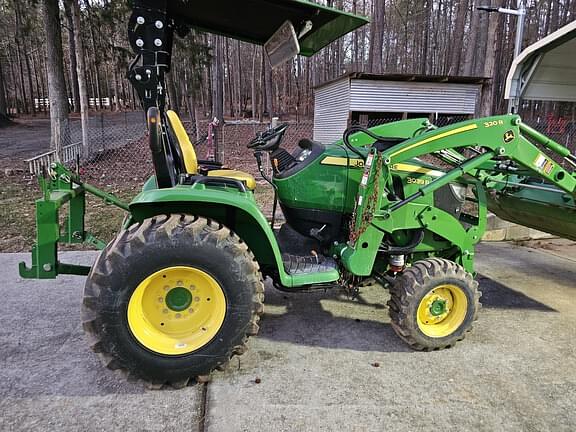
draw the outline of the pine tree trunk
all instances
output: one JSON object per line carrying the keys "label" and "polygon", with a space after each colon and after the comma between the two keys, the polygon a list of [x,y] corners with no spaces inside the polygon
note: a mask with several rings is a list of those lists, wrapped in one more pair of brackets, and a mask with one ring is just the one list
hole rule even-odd
{"label": "pine tree trunk", "polygon": [[212,88],[213,92],[212,97],[212,118],[217,118],[220,123],[219,127],[215,128],[214,131],[215,157],[217,162],[223,162],[224,154],[223,144],[221,134],[224,121],[224,90],[223,53],[223,44],[221,36],[214,36],[214,43],[215,45],[212,69]]}
{"label": "pine tree trunk", "polygon": [[80,112],[80,101],[78,85],[76,50],[75,36],[74,35],[75,31],[74,22],[71,9],[71,2],[67,0],[63,2],[64,6],[67,24],[69,47],[70,75],[71,88],[72,92],[73,111],[77,113]]}
{"label": "pine tree trunk", "polygon": [[42,7],[43,16],[46,38],[46,63],[48,75],[48,84],[50,104],[51,134],[51,148],[55,150],[58,158],[60,159],[62,152],[62,147],[69,142],[68,113],[68,105],[63,66],[63,56],[61,32],[61,25],[59,15],[59,4],[58,0],[43,0]]}
{"label": "pine tree trunk", "polygon": [[371,35],[369,51],[368,68],[370,72],[377,73],[382,73],[383,71],[382,57],[383,51],[384,26],[385,12],[385,0],[374,0],[374,6],[373,19],[371,25]]}
{"label": "pine tree trunk", "polygon": [[83,41],[81,34],[80,8],[78,0],[65,0],[70,3],[70,7],[74,26],[74,36],[76,56],[76,60],[78,87],[78,91],[81,116],[82,140],[83,155],[86,157],[90,153],[89,126],[89,104],[86,79],[86,66]]}
{"label": "pine tree trunk", "polygon": [[5,83],[5,79],[3,71],[2,61],[0,57],[0,125],[8,121],[8,110],[6,98],[5,93],[6,95]]}
{"label": "pine tree trunk", "polygon": [[[494,103],[494,98],[496,86],[495,82],[496,78],[495,68],[496,56],[498,42],[497,33],[499,18],[499,14],[494,13],[489,15],[489,20],[486,50],[486,56],[484,60],[484,76],[490,78],[489,83],[485,85],[483,95],[481,109],[481,116],[491,116]],[[500,7],[503,0],[497,0],[492,2],[492,5]]]}
{"label": "pine tree trunk", "polygon": [[266,98],[266,109],[268,112],[270,122],[274,116],[273,97],[272,71],[269,61],[266,58],[264,61],[265,76]]}
{"label": "pine tree trunk", "polygon": [[257,111],[257,99],[256,92],[257,70],[257,60],[258,56],[257,55],[258,49],[255,44],[253,48],[252,61],[252,68],[251,91],[251,101],[252,115],[252,119],[258,118]]}
{"label": "pine tree trunk", "polygon": [[237,78],[236,84],[237,96],[237,115],[239,118],[243,118],[242,97],[243,93],[242,90],[243,86],[242,77],[242,70],[241,53],[240,55],[241,47],[240,42],[236,40],[236,61],[235,74]]}
{"label": "pine tree trunk", "polygon": [[[96,45],[96,36],[94,30],[96,26],[90,19],[89,24],[90,32],[90,36],[93,53],[92,52],[93,58],[94,76],[93,85],[95,85],[95,96],[97,99],[94,104],[94,108],[98,107],[101,111],[103,107],[102,102],[103,94],[102,96],[100,77],[100,66],[101,62],[99,56],[99,52]],[[89,6],[89,2],[86,2],[87,6]]]}
{"label": "pine tree trunk", "polygon": [[[473,74],[474,56],[476,53],[475,47],[477,46],[478,30],[480,12],[473,9],[467,45],[464,58],[463,73],[465,76],[469,76]],[[473,2],[472,6],[473,8],[477,5]]]}
{"label": "pine tree trunk", "polygon": [[451,59],[451,64],[448,72],[451,75],[458,75],[459,73],[461,61],[463,44],[463,38],[469,5],[469,0],[461,0],[456,3],[458,4],[457,9],[455,27],[454,32],[453,43],[450,49],[452,54]]}

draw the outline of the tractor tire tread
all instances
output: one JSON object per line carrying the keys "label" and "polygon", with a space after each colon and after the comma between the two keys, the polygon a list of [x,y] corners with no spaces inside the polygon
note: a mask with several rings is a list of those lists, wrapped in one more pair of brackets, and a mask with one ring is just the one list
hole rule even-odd
{"label": "tractor tire tread", "polygon": [[[431,258],[418,261],[404,271],[390,288],[390,299],[388,303],[391,325],[397,335],[415,350],[424,351],[440,350],[452,347],[457,342],[463,340],[472,329],[472,322],[476,321],[481,307],[480,299],[481,293],[478,289],[478,282],[461,266],[452,261],[441,258]],[[420,333],[413,311],[414,303],[427,292],[426,286],[429,282],[444,277],[465,281],[472,293],[474,303],[473,308],[474,312],[470,323],[461,334],[454,334],[431,343],[425,336]]]}
{"label": "tractor tire tread", "polygon": [[[157,216],[122,230],[114,240],[110,242],[93,266],[85,287],[82,309],[82,326],[92,349],[99,357],[102,363],[111,370],[119,370],[130,379],[143,381],[147,388],[159,389],[165,386],[176,388],[185,387],[191,379],[203,383],[214,369],[222,370],[229,362],[232,357],[246,352],[248,337],[258,334],[260,318],[264,311],[264,284],[258,263],[246,244],[232,231],[223,225],[212,220],[185,214],[174,214]],[[235,256],[235,260],[241,265],[244,282],[252,287],[252,307],[250,320],[243,328],[238,330],[235,341],[227,351],[215,361],[213,367],[195,376],[186,377],[175,380],[156,380],[141,376],[130,368],[129,362],[125,359],[119,358],[115,352],[110,352],[102,336],[107,331],[100,318],[102,312],[99,297],[108,289],[107,285],[113,268],[114,261],[126,259],[131,253],[135,253],[149,242],[163,237],[168,238],[177,234],[185,235],[196,241],[208,243],[218,248],[224,249]]]}

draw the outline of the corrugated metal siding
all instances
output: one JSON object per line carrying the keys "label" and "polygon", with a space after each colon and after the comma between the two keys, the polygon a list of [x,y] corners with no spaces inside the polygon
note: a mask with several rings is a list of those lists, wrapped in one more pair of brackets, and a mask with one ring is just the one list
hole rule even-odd
{"label": "corrugated metal siding", "polygon": [[347,127],[350,107],[350,94],[349,90],[350,84],[349,79],[345,78],[325,86],[315,91],[314,130],[314,140],[327,144],[331,143],[342,138],[343,133]]}
{"label": "corrugated metal siding", "polygon": [[430,83],[365,80],[351,80],[350,111],[373,112],[405,112],[430,113],[475,114],[477,101],[480,95],[480,85],[474,84]]}

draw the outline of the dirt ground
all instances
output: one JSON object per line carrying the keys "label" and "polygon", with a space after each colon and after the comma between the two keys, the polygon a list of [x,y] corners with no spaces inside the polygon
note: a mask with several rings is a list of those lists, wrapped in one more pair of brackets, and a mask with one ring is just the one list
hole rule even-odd
{"label": "dirt ground", "polygon": [[[0,129],[0,252],[20,252],[29,250],[33,243],[35,235],[35,223],[34,202],[40,195],[37,179],[28,173],[28,166],[23,160],[49,148],[49,119],[31,118],[29,119],[18,119],[14,125]],[[146,137],[142,134],[141,113],[102,113],[104,123],[108,136],[121,136],[114,132],[138,130],[140,134],[134,134],[135,138],[129,141],[124,140],[120,149],[110,144],[107,149],[100,150],[81,164],[80,175],[83,181],[96,186],[126,201],[130,201],[140,190],[153,171],[151,156],[147,146]],[[229,138],[235,142],[228,144],[226,164],[231,167],[244,169],[251,173],[259,180],[256,192],[256,198],[265,214],[271,213],[271,205],[273,194],[271,187],[261,180],[256,168],[252,153],[240,144],[252,132],[250,128],[246,130],[230,128],[229,132],[233,130],[240,133],[235,135],[228,133]],[[113,238],[119,228],[124,215],[123,211],[106,204],[94,197],[89,196],[87,203],[86,227],[93,235],[107,242]],[[95,124],[98,138],[99,116],[92,119]],[[203,146],[200,150],[200,158],[205,150]],[[72,118],[71,123],[78,123],[78,119]]]}
{"label": "dirt ground", "polygon": [[[0,252],[20,252],[29,251],[34,242],[35,234],[35,200],[40,197],[40,191],[36,178],[24,173],[20,173],[7,176],[0,172]],[[89,195],[87,199],[86,229],[98,238],[106,242],[110,241],[116,234],[125,215],[124,211],[116,207],[106,204],[98,198]],[[128,203],[141,189],[144,179],[139,177],[132,177],[126,180],[121,177],[112,181],[108,179],[104,186],[105,190]],[[265,214],[270,214],[273,192],[269,185],[259,182],[255,192],[257,201]],[[60,245],[63,250],[69,249],[64,245]],[[83,178],[90,178],[89,172]],[[78,249],[78,245],[74,245],[74,249]],[[92,249],[90,245],[85,249]]]}

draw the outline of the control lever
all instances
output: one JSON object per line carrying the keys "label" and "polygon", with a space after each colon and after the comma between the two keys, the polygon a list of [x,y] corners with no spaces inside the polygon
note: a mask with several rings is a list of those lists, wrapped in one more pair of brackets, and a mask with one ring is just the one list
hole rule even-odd
{"label": "control lever", "polygon": [[322,236],[322,231],[328,226],[325,224],[320,228],[314,228],[310,229],[310,236],[321,242],[323,241]]}
{"label": "control lever", "polygon": [[271,179],[267,177],[264,171],[262,164],[262,151],[254,151],[254,155],[256,159],[259,172],[264,180],[272,186],[274,190],[274,200],[272,216],[271,223],[271,228],[274,229],[275,218],[276,214],[278,199],[278,192],[276,186]]}

